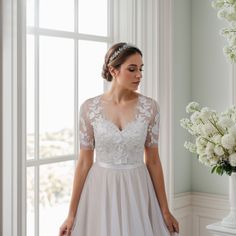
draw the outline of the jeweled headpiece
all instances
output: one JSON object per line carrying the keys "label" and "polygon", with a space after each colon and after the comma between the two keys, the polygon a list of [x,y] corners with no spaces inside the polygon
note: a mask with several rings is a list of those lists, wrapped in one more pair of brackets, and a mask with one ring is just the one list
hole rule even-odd
{"label": "jeweled headpiece", "polygon": [[109,63],[115,59],[120,53],[128,48],[133,47],[132,45],[125,43],[127,44],[125,44],[113,53],[114,54],[110,57],[109,62]]}

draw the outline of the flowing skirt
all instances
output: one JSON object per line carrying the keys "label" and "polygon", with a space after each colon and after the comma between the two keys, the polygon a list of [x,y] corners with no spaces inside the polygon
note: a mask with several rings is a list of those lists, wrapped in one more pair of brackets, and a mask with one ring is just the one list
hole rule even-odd
{"label": "flowing skirt", "polygon": [[129,168],[115,168],[103,166],[95,161],[89,171],[82,191],[71,236],[170,236],[170,234],[163,219],[155,192],[153,184],[146,165],[142,163],[135,167]]}

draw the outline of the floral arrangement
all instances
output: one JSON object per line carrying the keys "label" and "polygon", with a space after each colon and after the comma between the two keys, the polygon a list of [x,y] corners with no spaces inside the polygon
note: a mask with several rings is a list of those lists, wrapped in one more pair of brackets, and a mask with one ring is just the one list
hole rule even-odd
{"label": "floral arrangement", "polygon": [[219,113],[207,107],[202,107],[196,102],[190,102],[186,107],[186,112],[190,114],[190,118],[184,118],[180,120],[180,123],[183,128],[187,129],[190,134],[194,136],[195,142],[186,141],[183,146],[190,151],[190,152],[198,154],[198,160],[202,163],[206,165],[211,167],[211,173],[216,173],[220,175],[226,174],[231,175],[232,172],[236,172],[236,107],[232,106],[227,110],[223,112]]}
{"label": "floral arrangement", "polygon": [[213,0],[212,3],[212,7],[218,10],[218,15],[217,13],[218,18],[226,20],[229,24],[229,27],[224,29],[220,30],[220,34],[226,38],[228,42],[228,46],[225,46],[223,49],[224,53],[229,60],[234,63],[236,62],[236,0]]}

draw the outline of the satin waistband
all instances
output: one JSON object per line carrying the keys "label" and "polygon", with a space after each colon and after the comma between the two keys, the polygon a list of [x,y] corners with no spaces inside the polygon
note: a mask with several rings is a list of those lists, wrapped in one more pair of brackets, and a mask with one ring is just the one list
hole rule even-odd
{"label": "satin waistband", "polygon": [[103,162],[99,161],[95,161],[94,164],[105,168],[121,169],[131,169],[136,168],[141,166],[145,166],[145,163],[144,162],[129,164],[116,164]]}

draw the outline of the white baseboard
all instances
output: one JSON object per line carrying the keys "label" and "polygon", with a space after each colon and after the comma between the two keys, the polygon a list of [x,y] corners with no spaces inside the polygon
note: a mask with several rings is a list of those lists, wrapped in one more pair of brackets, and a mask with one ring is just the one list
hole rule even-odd
{"label": "white baseboard", "polygon": [[216,222],[219,222],[225,216],[226,216],[229,211],[229,202],[227,196],[218,195],[195,192],[188,192],[186,193],[176,194],[174,198],[173,207],[174,205],[174,213],[179,222],[180,226],[180,230],[181,236],[212,236],[206,229],[206,225]]}

